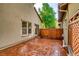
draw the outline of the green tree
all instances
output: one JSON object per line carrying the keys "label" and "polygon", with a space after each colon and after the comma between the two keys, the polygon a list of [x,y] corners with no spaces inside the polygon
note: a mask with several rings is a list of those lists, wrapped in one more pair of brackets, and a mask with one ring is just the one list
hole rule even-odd
{"label": "green tree", "polygon": [[42,21],[43,27],[48,28],[56,28],[57,24],[56,25],[57,21],[56,23],[55,13],[56,14],[53,9],[54,8],[52,8],[46,3],[44,3],[42,9],[39,9],[40,15],[41,18],[43,22]]}

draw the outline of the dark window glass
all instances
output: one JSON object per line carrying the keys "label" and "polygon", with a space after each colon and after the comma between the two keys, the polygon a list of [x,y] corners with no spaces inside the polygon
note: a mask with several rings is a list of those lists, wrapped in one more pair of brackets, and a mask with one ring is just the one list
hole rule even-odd
{"label": "dark window glass", "polygon": [[27,22],[23,21],[22,22],[22,32],[23,36],[25,34],[27,34]]}
{"label": "dark window glass", "polygon": [[28,33],[31,34],[32,30],[32,25],[29,21],[28,23]]}
{"label": "dark window glass", "polygon": [[35,24],[35,34],[38,34],[39,30],[39,25],[37,24]]}

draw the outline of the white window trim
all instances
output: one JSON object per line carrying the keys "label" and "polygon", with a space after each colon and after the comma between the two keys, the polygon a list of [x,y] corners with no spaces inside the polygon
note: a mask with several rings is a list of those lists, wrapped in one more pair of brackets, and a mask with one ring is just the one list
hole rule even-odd
{"label": "white window trim", "polygon": [[[28,21],[24,21],[24,22],[27,22],[27,34],[21,34],[21,36],[25,37],[30,36],[32,34],[32,27],[31,27],[31,33],[28,33],[29,30],[28,23],[31,23],[31,26],[32,26],[32,23]],[[21,30],[21,33],[22,33],[22,30]],[[22,21],[23,22],[23,21]]]}
{"label": "white window trim", "polygon": [[[30,26],[31,32],[31,33],[28,33],[28,35],[31,35],[32,33],[32,27],[32,23],[28,21],[28,24],[31,23],[31,28]],[[28,30],[29,32],[29,28],[28,26]]]}
{"label": "white window trim", "polygon": [[[35,32],[35,35],[38,35],[38,30],[36,34],[36,30]],[[40,26],[38,25],[40,24],[36,24],[35,23],[35,27],[36,29],[36,25]]]}
{"label": "white window trim", "polygon": [[[27,28],[27,34],[23,34],[21,30],[22,35],[21,33],[21,35],[24,36],[28,36],[28,26]],[[27,27],[28,25],[28,21],[24,21],[25,22],[27,22]],[[23,22],[23,21],[22,21],[22,22]]]}

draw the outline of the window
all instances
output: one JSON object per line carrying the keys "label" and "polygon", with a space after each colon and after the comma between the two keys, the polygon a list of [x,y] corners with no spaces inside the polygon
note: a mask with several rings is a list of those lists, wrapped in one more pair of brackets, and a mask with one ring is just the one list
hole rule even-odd
{"label": "window", "polygon": [[29,21],[28,23],[28,34],[31,34],[32,30],[32,25]]}
{"label": "window", "polygon": [[35,34],[38,34],[39,30],[39,25],[37,24],[35,24]]}
{"label": "window", "polygon": [[26,21],[22,21],[22,35],[26,35],[27,33],[27,22]]}
{"label": "window", "polygon": [[22,35],[25,36],[32,33],[32,23],[31,22],[23,21],[22,22]]}

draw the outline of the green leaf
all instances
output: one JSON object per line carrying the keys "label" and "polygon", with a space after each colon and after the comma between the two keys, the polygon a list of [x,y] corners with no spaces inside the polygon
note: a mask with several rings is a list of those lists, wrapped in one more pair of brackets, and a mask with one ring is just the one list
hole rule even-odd
{"label": "green leaf", "polygon": [[40,14],[39,14],[43,22],[43,27],[46,28],[57,28],[57,24],[58,25],[56,21],[55,14],[56,14],[54,10],[52,10],[54,9],[50,7],[47,3],[43,3],[43,5],[42,9],[39,9]]}

